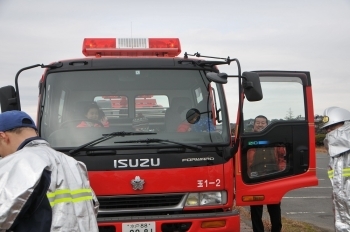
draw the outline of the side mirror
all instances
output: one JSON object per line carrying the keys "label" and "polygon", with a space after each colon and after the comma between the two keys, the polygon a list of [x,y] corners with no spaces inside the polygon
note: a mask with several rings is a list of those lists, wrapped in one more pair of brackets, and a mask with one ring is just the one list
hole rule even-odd
{"label": "side mirror", "polygon": [[19,107],[16,96],[16,92],[13,86],[6,86],[1,88],[0,89],[0,97],[1,111],[3,112],[13,110],[19,110]]}
{"label": "side mirror", "polygon": [[222,73],[208,72],[207,74],[206,72],[206,77],[209,78],[207,79],[216,83],[225,84],[227,83],[227,79],[228,75],[226,73]]}
{"label": "side mirror", "polygon": [[199,110],[195,108],[192,108],[188,110],[186,114],[186,118],[187,122],[191,123],[189,124],[194,124],[198,122],[200,119],[200,114]]}
{"label": "side mirror", "polygon": [[262,100],[263,96],[260,80],[258,73],[250,72],[243,72],[242,77],[243,75],[243,80],[242,84],[244,91],[244,93],[248,101],[258,101]]}

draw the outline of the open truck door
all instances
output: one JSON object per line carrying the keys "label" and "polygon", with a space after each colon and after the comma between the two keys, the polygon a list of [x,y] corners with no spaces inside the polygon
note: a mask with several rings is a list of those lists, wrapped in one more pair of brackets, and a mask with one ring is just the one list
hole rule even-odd
{"label": "open truck door", "polygon": [[[311,84],[309,72],[279,71],[253,71],[259,75],[263,95],[263,99],[259,101],[245,101],[236,123],[239,127],[239,146],[235,155],[235,173],[236,205],[240,206],[247,205],[258,205],[279,203],[284,195],[289,191],[299,188],[317,185],[318,181],[316,175],[315,140],[314,119]],[[268,125],[261,131],[253,132],[254,120],[259,115],[265,116],[268,120]]]}

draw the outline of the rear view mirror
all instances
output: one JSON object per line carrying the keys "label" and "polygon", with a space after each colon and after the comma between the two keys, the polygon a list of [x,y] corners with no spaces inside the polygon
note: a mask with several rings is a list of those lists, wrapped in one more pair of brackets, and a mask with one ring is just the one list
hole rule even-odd
{"label": "rear view mirror", "polygon": [[242,84],[244,91],[244,93],[248,101],[258,101],[262,100],[263,96],[260,80],[258,73],[250,72],[243,72],[242,77],[243,75],[243,80]]}
{"label": "rear view mirror", "polygon": [[227,79],[228,75],[226,73],[222,73],[208,72],[206,75],[208,79],[208,80],[212,81],[216,83],[225,84],[227,83]]}
{"label": "rear view mirror", "polygon": [[13,110],[19,110],[18,105],[18,103],[16,97],[16,92],[13,86],[7,86],[0,88],[0,97],[1,111],[3,112]]}

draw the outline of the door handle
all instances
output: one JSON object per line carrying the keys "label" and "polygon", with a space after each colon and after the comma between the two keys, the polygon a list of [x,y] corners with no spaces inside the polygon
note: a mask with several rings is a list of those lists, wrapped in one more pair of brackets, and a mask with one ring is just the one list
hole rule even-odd
{"label": "door handle", "polygon": [[300,146],[299,145],[296,149],[298,155],[299,153],[299,157],[300,165],[304,167],[308,167],[309,163],[309,148],[306,146],[302,146],[304,145]]}

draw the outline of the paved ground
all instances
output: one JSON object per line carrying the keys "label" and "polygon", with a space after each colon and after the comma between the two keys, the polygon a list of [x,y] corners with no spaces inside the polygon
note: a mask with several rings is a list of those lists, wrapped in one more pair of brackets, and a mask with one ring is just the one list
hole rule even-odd
{"label": "paved ground", "polygon": [[252,232],[252,227],[242,220],[241,221],[240,228],[240,232]]}

